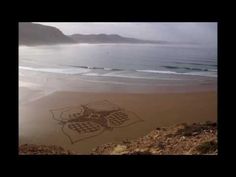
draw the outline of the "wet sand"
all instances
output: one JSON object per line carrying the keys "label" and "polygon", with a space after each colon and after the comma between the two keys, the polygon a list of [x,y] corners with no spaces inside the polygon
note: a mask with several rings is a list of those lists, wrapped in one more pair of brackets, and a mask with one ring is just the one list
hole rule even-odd
{"label": "wet sand", "polygon": [[[179,92],[178,93],[166,90],[165,92],[147,93],[120,93],[102,92],[98,93],[94,92],[77,91],[56,91],[51,94],[45,95],[35,100],[25,102],[19,106],[19,144],[33,144],[56,145],[72,151],[85,154],[91,152],[91,150],[97,146],[107,143],[112,142],[114,143],[122,141],[124,139],[134,139],[145,135],[157,127],[168,126],[181,123],[188,123],[210,121],[217,121],[217,94],[216,89],[214,90]],[[54,119],[50,110],[61,108],[79,106],[103,100],[106,100],[113,104],[117,105],[124,110],[132,112],[141,120],[128,126],[115,128],[111,130],[104,131],[98,135],[82,140],[72,144],[69,139],[62,130],[62,127],[59,122]],[[21,95],[33,94],[38,92],[34,90],[20,88]]]}

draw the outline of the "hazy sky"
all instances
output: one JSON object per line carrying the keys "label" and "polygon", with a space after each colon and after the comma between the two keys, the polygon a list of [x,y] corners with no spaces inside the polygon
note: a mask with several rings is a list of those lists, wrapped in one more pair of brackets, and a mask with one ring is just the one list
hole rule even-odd
{"label": "hazy sky", "polygon": [[44,25],[54,26],[60,29],[63,33],[68,35],[77,33],[86,34],[98,34],[102,33],[111,34],[118,34],[127,37],[131,37],[143,39],[158,40],[162,40],[178,42],[192,42],[196,43],[207,44],[217,46],[217,23],[213,22],[189,23],[190,22],[166,23],[123,23],[96,23],[87,22],[85,23],[54,23],[48,22],[39,24],[46,24]]}

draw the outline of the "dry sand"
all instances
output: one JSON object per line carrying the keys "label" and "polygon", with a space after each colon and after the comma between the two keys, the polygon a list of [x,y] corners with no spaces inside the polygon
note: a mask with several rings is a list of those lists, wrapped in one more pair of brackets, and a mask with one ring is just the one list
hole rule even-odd
{"label": "dry sand", "polygon": [[[124,139],[134,139],[143,136],[158,127],[168,126],[181,123],[188,123],[210,121],[217,122],[217,92],[213,90],[214,91],[197,91],[185,93],[142,93],[96,93],[92,92],[88,93],[84,92],[80,92],[64,91],[56,92],[24,104],[20,104],[19,111],[19,144],[33,144],[56,145],[75,152],[85,154],[90,153],[93,148],[103,144],[112,142],[114,143],[122,141]],[[125,127],[121,127],[103,131],[98,135],[82,140],[72,144],[69,138],[62,129],[62,125],[54,119],[51,112],[52,109],[78,107],[84,104],[92,103],[103,100],[107,100],[109,103],[117,105],[120,109],[132,112],[140,121]],[[37,93],[35,90],[25,89],[21,91],[22,95]]]}

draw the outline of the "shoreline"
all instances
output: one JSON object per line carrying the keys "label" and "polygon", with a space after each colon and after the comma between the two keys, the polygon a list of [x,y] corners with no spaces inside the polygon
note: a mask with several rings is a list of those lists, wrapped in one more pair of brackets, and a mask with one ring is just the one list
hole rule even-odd
{"label": "shoreline", "polygon": [[[164,127],[184,123],[189,124],[208,121],[217,122],[217,78],[189,76],[179,77],[183,80],[154,80],[119,78],[102,78],[85,76],[45,73],[24,71],[20,72],[19,81],[19,145],[28,144],[43,145],[48,146],[53,145],[61,147],[75,153],[86,154],[90,153],[93,148],[109,143],[118,143],[126,139],[133,140],[146,135],[157,127]],[[85,128],[85,133],[81,134],[75,131],[70,128],[68,121],[71,115],[77,117],[80,123],[82,119],[80,120],[81,115],[85,115],[83,106],[91,107],[89,116],[97,115],[101,114],[101,120],[93,120],[89,126],[95,126],[96,131],[94,132],[89,128]],[[126,117],[128,121],[117,124],[106,117],[104,112],[114,109],[116,112],[112,114],[115,121],[120,120]],[[103,112],[98,112],[100,108]],[[118,120],[113,116],[118,116]]]}
{"label": "shoreline", "polygon": [[111,77],[88,76],[78,75],[69,75],[63,74],[47,73],[32,71],[21,71],[19,77],[19,83],[20,93],[22,88],[24,89],[27,88],[32,90],[37,91],[45,92],[46,94],[54,92],[66,91],[71,92],[80,92],[103,93],[145,93],[149,94],[162,93],[180,93],[204,91],[217,91],[217,78],[208,77],[202,76],[172,76],[167,74],[161,74],[161,78],[157,78],[156,80],[150,79],[142,79]]}

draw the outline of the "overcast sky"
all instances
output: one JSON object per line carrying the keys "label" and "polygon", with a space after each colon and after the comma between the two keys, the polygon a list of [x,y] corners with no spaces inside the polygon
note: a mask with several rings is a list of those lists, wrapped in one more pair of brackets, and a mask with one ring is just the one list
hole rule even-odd
{"label": "overcast sky", "polygon": [[143,39],[158,40],[162,40],[178,42],[191,42],[203,44],[207,44],[217,46],[217,23],[213,22],[207,23],[209,22],[193,23],[186,22],[170,23],[171,22],[165,23],[122,23],[93,23],[89,22],[83,23],[54,23],[48,22],[46,23],[39,23],[42,24],[52,26],[59,28],[63,33],[68,35],[77,33],[84,34],[98,34],[102,33],[111,34],[118,34],[127,37],[131,37]]}

